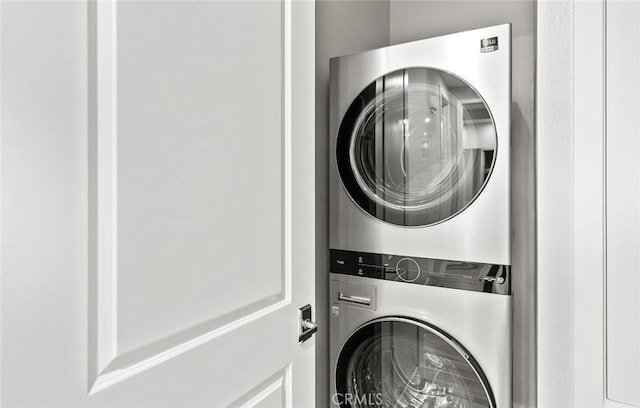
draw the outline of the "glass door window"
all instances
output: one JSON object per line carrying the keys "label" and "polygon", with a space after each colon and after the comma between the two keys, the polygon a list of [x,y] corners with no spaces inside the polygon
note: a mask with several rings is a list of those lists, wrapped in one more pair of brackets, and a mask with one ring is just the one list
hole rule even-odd
{"label": "glass door window", "polygon": [[436,328],[413,320],[400,318],[390,318],[373,321],[361,328],[348,339],[341,352],[336,369],[336,394],[333,401],[343,408],[391,408],[400,407],[423,408],[466,408],[495,407],[495,400],[487,380],[475,360],[458,343]]}
{"label": "glass door window", "polygon": [[339,173],[348,194],[363,210],[381,220],[395,224],[409,226],[422,226],[436,224],[454,216],[466,208],[479,195],[491,172],[497,146],[496,131],[488,108],[477,92],[461,79],[445,72],[429,68],[409,68],[390,73],[379,78],[361,92],[348,109],[339,129],[336,154]]}

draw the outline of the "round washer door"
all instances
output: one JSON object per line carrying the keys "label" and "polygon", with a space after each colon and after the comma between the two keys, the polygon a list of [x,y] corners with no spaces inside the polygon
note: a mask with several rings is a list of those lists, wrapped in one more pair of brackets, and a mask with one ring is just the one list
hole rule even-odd
{"label": "round washer door", "polygon": [[338,358],[336,369],[336,394],[332,397],[334,402],[342,408],[390,408],[401,407],[424,408],[466,408],[495,407],[495,400],[487,379],[474,359],[466,350],[447,334],[428,324],[410,319],[390,317],[375,320],[359,328],[345,343]]}
{"label": "round washer door", "polygon": [[497,135],[491,114],[482,97],[466,82],[450,73],[431,68],[408,68],[389,73],[375,80],[356,97],[345,114],[339,128],[336,147],[336,156],[339,175],[349,196],[365,212],[385,222],[405,226],[428,226],[444,221],[462,212],[480,193],[489,178],[496,157]]}

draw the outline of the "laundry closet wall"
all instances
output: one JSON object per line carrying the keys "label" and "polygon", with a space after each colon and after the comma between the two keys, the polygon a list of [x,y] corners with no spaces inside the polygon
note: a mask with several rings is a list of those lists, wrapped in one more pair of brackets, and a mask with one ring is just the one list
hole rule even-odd
{"label": "laundry closet wall", "polygon": [[389,37],[389,1],[329,1],[317,0],[316,5],[316,162],[316,318],[320,328],[316,336],[317,361],[316,384],[317,408],[325,408],[329,406],[328,330],[329,326],[329,283],[328,260],[329,255],[328,238],[328,172],[330,163],[328,159],[329,129],[329,58],[359,52],[388,45]]}

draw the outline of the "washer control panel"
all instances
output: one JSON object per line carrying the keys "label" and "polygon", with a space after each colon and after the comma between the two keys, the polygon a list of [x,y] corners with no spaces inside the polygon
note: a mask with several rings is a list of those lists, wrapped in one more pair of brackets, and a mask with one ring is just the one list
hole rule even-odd
{"label": "washer control panel", "polygon": [[507,295],[511,294],[510,266],[469,262],[462,261],[425,258],[401,255],[379,254],[331,249],[330,254],[330,272],[405,283],[416,284]]}
{"label": "washer control panel", "polygon": [[406,282],[413,282],[419,278],[421,270],[418,262],[411,258],[405,257],[399,260],[396,264],[396,273],[399,279]]}

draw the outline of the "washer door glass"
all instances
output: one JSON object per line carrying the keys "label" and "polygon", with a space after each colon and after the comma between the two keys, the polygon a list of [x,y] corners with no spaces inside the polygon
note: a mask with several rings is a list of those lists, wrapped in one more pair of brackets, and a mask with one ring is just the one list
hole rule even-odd
{"label": "washer door glass", "polygon": [[363,210],[381,220],[398,225],[411,226],[424,226],[439,223],[460,213],[478,196],[489,177],[493,166],[497,145],[496,130],[489,110],[481,96],[467,83],[452,74],[429,68],[409,68],[392,72],[377,79],[359,94],[348,109],[339,128],[336,151],[338,170],[348,194]]}
{"label": "washer door glass", "polygon": [[429,325],[409,319],[397,318],[386,318],[374,321],[357,330],[346,342],[338,359],[336,370],[336,394],[332,396],[333,401],[342,408],[388,407],[437,408],[466,408],[495,407],[495,400],[487,380],[475,360],[457,342],[441,331]]}

